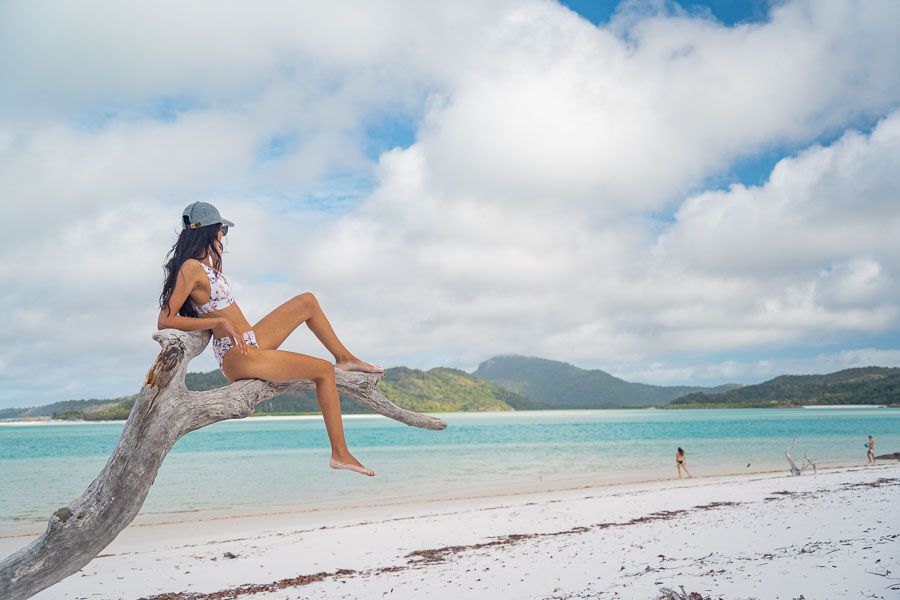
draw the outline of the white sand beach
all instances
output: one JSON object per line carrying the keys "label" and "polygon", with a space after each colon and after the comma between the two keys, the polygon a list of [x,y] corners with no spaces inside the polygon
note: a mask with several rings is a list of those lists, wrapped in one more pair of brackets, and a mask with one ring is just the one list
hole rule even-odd
{"label": "white sand beach", "polygon": [[[790,477],[787,473],[708,477],[602,486],[569,490],[328,511],[202,520],[189,523],[131,525],[99,556],[79,572],[36,596],[42,599],[111,598],[309,598],[390,598],[407,599],[512,598],[535,599],[593,598],[652,599],[665,587],[714,599],[773,599],[900,598],[900,464],[820,469],[817,476]],[[4,556],[28,542],[28,537],[0,538],[0,551]]]}

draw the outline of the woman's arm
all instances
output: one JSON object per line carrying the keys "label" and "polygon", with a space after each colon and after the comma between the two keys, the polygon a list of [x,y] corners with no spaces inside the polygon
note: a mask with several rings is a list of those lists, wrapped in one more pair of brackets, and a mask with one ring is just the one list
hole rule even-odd
{"label": "woman's arm", "polygon": [[187,261],[182,266],[176,278],[175,286],[168,302],[167,308],[161,308],[157,325],[159,329],[173,328],[185,331],[191,331],[213,329],[223,324],[224,318],[196,318],[179,315],[178,311],[200,280],[200,266],[192,261]]}
{"label": "woman's arm", "polygon": [[162,309],[158,321],[158,329],[174,328],[184,331],[192,331],[214,329],[224,325],[225,319],[217,317],[201,318],[186,317],[181,315],[165,316],[165,309]]}

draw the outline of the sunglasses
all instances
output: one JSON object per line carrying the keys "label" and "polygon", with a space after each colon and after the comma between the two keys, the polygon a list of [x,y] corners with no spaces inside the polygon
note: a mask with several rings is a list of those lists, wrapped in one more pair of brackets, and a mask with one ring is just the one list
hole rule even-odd
{"label": "sunglasses", "polygon": [[228,226],[223,224],[221,227],[221,229],[223,236],[227,235],[229,227]]}

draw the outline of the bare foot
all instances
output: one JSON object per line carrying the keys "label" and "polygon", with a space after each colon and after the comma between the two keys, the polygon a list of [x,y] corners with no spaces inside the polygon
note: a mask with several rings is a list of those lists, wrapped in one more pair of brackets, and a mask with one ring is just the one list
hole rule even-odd
{"label": "bare foot", "polygon": [[371,373],[384,373],[384,368],[354,358],[349,360],[336,362],[335,367],[345,371],[351,371]]}
{"label": "bare foot", "polygon": [[374,471],[363,466],[354,458],[351,456],[347,459],[338,460],[333,457],[330,458],[329,465],[332,469],[344,469],[351,470],[358,473],[369,476],[373,476],[375,475]]}

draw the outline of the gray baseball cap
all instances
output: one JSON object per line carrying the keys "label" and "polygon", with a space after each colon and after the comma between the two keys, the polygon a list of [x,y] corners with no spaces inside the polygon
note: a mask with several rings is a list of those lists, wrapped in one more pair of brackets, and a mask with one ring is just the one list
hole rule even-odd
{"label": "gray baseball cap", "polygon": [[233,228],[234,223],[226,219],[222,218],[218,210],[211,204],[201,201],[197,201],[187,206],[183,212],[183,224],[185,229],[195,229],[204,226],[220,223]]}

